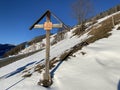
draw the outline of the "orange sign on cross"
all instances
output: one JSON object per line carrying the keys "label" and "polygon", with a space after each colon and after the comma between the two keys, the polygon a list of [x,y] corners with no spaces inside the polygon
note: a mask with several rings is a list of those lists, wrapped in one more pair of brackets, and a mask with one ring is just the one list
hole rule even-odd
{"label": "orange sign on cross", "polygon": [[52,23],[53,22],[45,22],[44,25],[44,29],[47,30],[51,30],[53,26]]}

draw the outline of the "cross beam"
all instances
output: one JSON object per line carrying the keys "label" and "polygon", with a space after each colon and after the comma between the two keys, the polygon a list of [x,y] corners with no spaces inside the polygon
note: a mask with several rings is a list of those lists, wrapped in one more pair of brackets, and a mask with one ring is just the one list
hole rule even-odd
{"label": "cross beam", "polygon": [[[60,28],[64,25],[62,24],[54,24],[53,23],[52,28]],[[34,24],[34,28],[44,28],[44,24],[36,24],[35,26]]]}

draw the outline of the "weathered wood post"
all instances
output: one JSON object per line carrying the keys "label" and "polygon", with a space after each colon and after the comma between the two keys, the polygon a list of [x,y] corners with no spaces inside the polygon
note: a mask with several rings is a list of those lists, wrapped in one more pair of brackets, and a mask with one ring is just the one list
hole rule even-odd
{"label": "weathered wood post", "polygon": [[[49,71],[49,64],[50,50],[50,30],[53,28],[62,28],[63,25],[61,24],[52,24],[51,19],[50,21],[51,13],[48,9],[47,13],[46,11],[45,14],[41,15],[43,16],[39,18],[30,28],[30,30],[33,28],[44,28],[45,31],[46,29],[46,54],[45,69],[45,73],[43,73],[43,80],[40,80],[40,82],[38,82],[38,84],[43,86],[48,87],[52,85],[52,81]],[[37,24],[45,17],[46,15],[46,22],[43,24]]]}
{"label": "weathered wood post", "polygon": [[46,16],[46,22],[44,24],[44,28],[46,31],[46,56],[45,69],[45,73],[43,75],[43,81],[42,82],[43,86],[47,86],[46,87],[51,85],[52,84],[52,80],[50,76],[49,69],[49,64],[50,50],[50,31],[52,28],[52,23],[50,21],[50,12],[48,12]]}

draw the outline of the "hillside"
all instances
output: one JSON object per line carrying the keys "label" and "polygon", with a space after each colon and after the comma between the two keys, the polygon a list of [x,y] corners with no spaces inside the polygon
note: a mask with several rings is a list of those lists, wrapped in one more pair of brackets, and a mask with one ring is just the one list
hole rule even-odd
{"label": "hillside", "polygon": [[[120,50],[119,48],[120,44],[119,38],[120,30],[120,11],[117,12],[110,15],[97,20],[96,21],[95,23],[91,24],[90,25],[91,21],[86,23],[86,27],[84,31],[81,31],[81,27],[80,25],[76,27],[75,27],[69,31],[67,31],[63,34],[64,38],[60,40],[60,41],[53,44],[51,43],[55,42],[55,40],[56,34],[55,34],[51,36],[50,67],[51,68],[50,73],[54,78],[53,79],[53,85],[48,89],[55,90],[87,90],[120,90],[120,85],[119,81],[120,77],[120,70],[119,72],[120,64],[120,58],[119,54]],[[36,90],[40,89],[43,90],[47,90],[44,87],[37,85],[38,81],[42,78],[42,73],[44,72],[45,54],[45,49],[43,49],[43,50],[25,58],[24,58],[0,68],[0,89],[3,90]],[[33,49],[33,47],[31,46],[25,49],[24,48],[23,53],[28,51],[29,50]],[[46,39],[44,39],[39,43],[35,44],[37,48],[41,43],[45,43]]]}
{"label": "hillside", "polygon": [[[44,40],[45,36],[46,35],[40,35],[42,36],[37,36],[31,40],[26,42],[21,43],[17,45],[16,46],[16,47],[8,51],[3,54],[4,57],[8,57],[13,55],[24,54],[26,53],[24,52],[22,53],[21,54],[22,50],[23,50],[28,47],[30,46],[34,47],[33,44],[41,42],[43,38]],[[28,53],[32,51],[30,51],[29,52],[25,52]],[[35,51],[34,49],[33,51]],[[40,49],[40,48],[39,47],[39,49]],[[37,50],[38,50],[38,49],[37,48]]]}
{"label": "hillside", "polygon": [[[68,60],[63,63],[59,68],[55,74],[55,82],[53,88],[57,88],[57,90],[67,90],[65,89],[71,90],[75,89],[76,90],[120,90],[120,81],[119,83],[120,77],[120,58],[119,54],[120,50],[119,48],[120,44],[119,38],[120,39],[119,34],[120,36],[120,29],[118,30],[116,30],[118,26],[116,26],[111,33],[113,34],[108,38],[102,39],[94,43],[87,46],[77,52],[72,55],[74,56],[70,56]],[[83,55],[82,56],[82,52],[84,52],[87,54]],[[116,39],[117,37],[117,41]]]}

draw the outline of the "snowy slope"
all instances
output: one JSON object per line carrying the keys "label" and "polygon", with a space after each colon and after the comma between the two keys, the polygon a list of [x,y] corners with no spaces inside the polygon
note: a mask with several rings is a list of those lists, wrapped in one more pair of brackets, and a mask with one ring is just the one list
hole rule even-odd
{"label": "snowy slope", "polygon": [[[120,36],[120,30],[116,30],[120,25],[120,24],[115,26],[112,32],[111,31],[112,35],[108,38],[102,39],[96,42],[85,47],[81,50],[80,50],[72,55],[75,57],[70,56],[70,58],[62,63],[55,73],[54,80],[53,78],[54,83],[53,84],[49,89],[54,90],[102,90],[118,90],[120,75],[120,70],[119,72],[120,66],[120,58],[119,54],[120,50],[119,45],[120,47],[120,39],[119,34]],[[43,50],[26,58],[20,60],[8,65],[1,68],[0,69],[0,90],[47,90],[47,89],[41,86],[37,85],[37,83],[40,79],[41,78],[41,74],[37,72],[33,73],[34,69],[32,69],[30,72],[34,74],[29,78],[25,78],[21,77],[23,74],[22,70],[26,68],[34,68],[38,63],[44,63],[45,55],[45,50]],[[66,35],[66,39],[63,40],[52,46],[51,45],[51,49],[50,54],[51,52],[50,59],[51,59],[59,56],[67,50],[86,39],[90,37],[87,32],[86,33],[80,37],[75,36],[71,37],[74,34],[72,33],[75,29],[74,27],[74,29],[67,33]],[[82,56],[81,52],[85,52],[87,54],[83,55]]]}
{"label": "snowy slope", "polygon": [[[33,63],[32,65],[28,65],[31,67],[34,67],[34,65],[41,60],[44,59],[45,59],[45,50],[42,51],[28,57],[15,62],[4,67],[0,68],[0,77],[1,81],[0,82],[0,86],[1,90],[3,90],[9,87],[10,86],[14,85],[14,83],[20,80],[21,80],[21,76],[20,76],[22,72],[18,72],[20,73],[14,75],[15,77],[12,76],[8,78],[10,72],[15,73],[13,72],[19,71],[19,69],[26,67],[26,64],[28,67],[27,63],[28,64]],[[55,45],[51,46],[51,49],[50,54],[51,52],[50,59],[51,59],[60,55],[65,52],[65,51],[69,49],[75,45],[83,41],[80,41],[86,38],[86,40],[89,36],[86,34],[85,33],[82,37],[78,38],[79,37],[75,36],[71,38],[69,38],[72,34],[72,32],[74,29],[70,31],[67,36],[68,38],[65,39],[59,42]],[[7,79],[7,83],[5,82]],[[38,80],[39,80],[39,79],[35,79]],[[36,62],[36,63],[34,63],[34,62]],[[38,77],[40,78],[40,76]],[[17,90],[16,88],[15,90]]]}
{"label": "snowy slope", "polygon": [[99,19],[98,22],[99,23],[115,15],[120,13],[120,11],[117,12],[112,14],[103,18]]}
{"label": "snowy slope", "polygon": [[[90,46],[85,47],[81,50],[74,54],[77,57],[72,57],[67,61],[62,64],[56,73],[55,78],[55,84],[58,89],[58,90],[120,90],[120,88],[118,89],[120,86],[119,79],[120,81],[120,56],[119,54],[120,50],[119,46],[120,48],[120,31],[116,30],[117,26],[116,27],[112,32],[113,35],[108,38],[100,40],[94,43],[89,45]],[[81,54],[81,52],[86,52],[85,56]],[[64,68],[65,67],[67,68]]]}
{"label": "snowy slope", "polygon": [[[118,27],[116,26],[111,33],[114,34],[108,38],[104,39],[102,39],[86,47],[79,51],[74,54],[77,57],[72,57],[72,56],[60,66],[56,72],[55,71],[54,83],[51,87],[51,90],[74,90],[72,89],[79,90],[117,90],[120,77],[120,58],[119,54],[120,50],[119,48],[120,44],[119,38],[120,39],[119,34],[120,36],[120,31],[115,29]],[[8,88],[13,85],[14,86],[9,89],[12,90],[36,90],[40,89],[42,90],[46,90],[46,88],[36,85],[40,78],[40,74],[36,73],[35,73],[29,78],[23,79],[19,76],[22,74],[17,74],[14,76],[10,77],[6,79],[1,79],[0,82],[0,89],[3,90],[10,90],[6,88]],[[14,69],[10,70],[12,69],[8,69],[17,63],[17,62],[7,66],[0,69],[1,74],[2,74],[4,70],[9,70],[8,72],[12,71]],[[81,54],[81,52],[86,52],[85,56]],[[31,63],[31,61],[33,61],[28,58],[25,60],[29,59]],[[21,61],[24,62],[22,60],[18,62],[20,63]],[[20,82],[17,81],[21,80],[20,81]],[[117,37],[117,41],[116,39]],[[113,42],[114,40],[114,44]]]}

